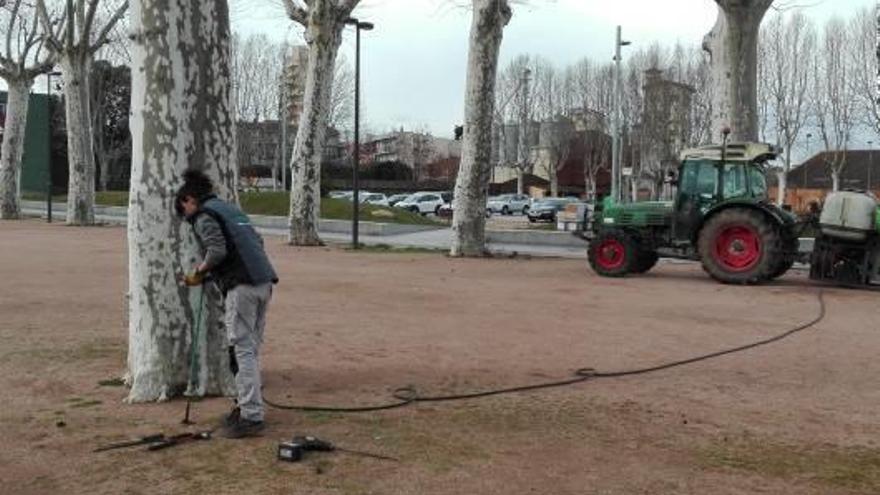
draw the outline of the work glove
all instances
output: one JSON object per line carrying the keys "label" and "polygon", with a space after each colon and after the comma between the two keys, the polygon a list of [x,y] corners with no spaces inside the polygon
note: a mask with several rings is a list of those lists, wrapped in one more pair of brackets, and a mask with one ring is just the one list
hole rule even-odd
{"label": "work glove", "polygon": [[202,284],[204,280],[204,274],[199,272],[191,272],[193,273],[186,274],[181,278],[184,284],[191,287],[193,286],[197,286]]}

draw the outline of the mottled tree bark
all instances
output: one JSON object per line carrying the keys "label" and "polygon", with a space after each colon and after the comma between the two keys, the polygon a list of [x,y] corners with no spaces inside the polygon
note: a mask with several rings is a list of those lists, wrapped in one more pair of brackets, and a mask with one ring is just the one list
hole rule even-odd
{"label": "mottled tree bark", "polygon": [[455,256],[481,256],[485,254],[485,215],[489,182],[491,174],[492,126],[494,112],[495,88],[499,52],[504,29],[513,14],[507,0],[473,0],[473,17],[470,35],[467,77],[466,83],[464,131],[460,169],[456,180],[452,226],[453,236],[450,255]]}
{"label": "mottled tree bark", "polygon": [[5,125],[0,156],[0,219],[18,219],[21,213],[20,208],[20,186],[19,179],[25,139],[25,130],[27,119],[29,92],[33,82],[32,79],[7,79],[8,91]]}
{"label": "mottled tree bark", "polygon": [[337,26],[329,26],[325,29],[316,28],[315,38],[310,42],[308,68],[305,86],[303,109],[296,137],[290,165],[293,182],[290,205],[289,234],[290,243],[296,245],[318,245],[322,244],[317,231],[320,211],[320,188],[321,162],[330,107],[335,61],[341,39],[341,24]]}
{"label": "mottled tree bark", "polygon": [[735,141],[754,141],[758,139],[757,82],[757,45],[760,22],[773,0],[716,0],[718,11],[716,24],[703,40],[703,48],[711,55],[711,72],[713,84],[712,98],[711,141],[721,141],[723,129],[728,126],[731,130],[730,140]]}
{"label": "mottled tree bark", "polygon": [[[223,321],[223,310],[220,293],[209,284],[202,289],[184,287],[177,282],[177,275],[190,271],[197,262],[197,251],[191,227],[174,214],[174,194],[186,169],[200,169],[213,178],[218,196],[235,202],[235,142],[229,67],[230,25],[226,0],[206,2],[199,0],[138,0],[132,3],[132,25],[137,27],[132,48],[132,173],[128,219],[129,269],[129,347],[128,362],[129,402],[163,400],[186,390],[195,395],[231,394],[235,388],[228,367],[227,342]],[[189,383],[189,356],[194,344],[200,357],[195,382]],[[193,341],[194,325],[200,325],[200,339]],[[205,290],[204,307],[199,309],[200,290]],[[201,311],[202,321],[195,321]]]}
{"label": "mottled tree bark", "polygon": [[99,0],[66,0],[61,32],[55,32],[48,16],[44,0],[38,0],[36,5],[42,24],[47,46],[59,57],[63,72],[67,123],[69,175],[67,210],[67,225],[94,225],[95,165],[93,147],[91,117],[89,113],[90,90],[88,78],[91,60],[97,50],[108,41],[110,32],[128,9],[128,0],[121,0],[99,31],[94,30]]}
{"label": "mottled tree bark", "polygon": [[325,136],[330,114],[335,62],[345,22],[359,0],[314,0],[307,3],[307,7],[298,6],[291,0],[286,0],[285,4],[289,18],[305,27],[309,54],[302,110],[290,164],[292,178],[289,221],[289,243],[296,245],[322,245],[318,232],[318,221],[320,210],[320,188],[321,160],[325,143]]}
{"label": "mottled tree bark", "polygon": [[0,219],[16,219],[20,217],[20,178],[25,139],[30,90],[36,76],[49,72],[55,64],[55,59],[49,51],[44,49],[44,37],[38,28],[39,24],[37,9],[22,0],[15,0],[4,7],[3,44],[0,50],[0,77],[7,83],[8,91],[3,132],[2,153],[0,153]]}
{"label": "mottled tree bark", "polygon": [[95,173],[96,169],[92,144],[92,132],[89,109],[89,84],[87,66],[89,62],[79,60],[78,54],[70,54],[61,57],[61,64],[65,82],[64,86],[69,170],[69,177],[67,201],[67,225],[94,225]]}

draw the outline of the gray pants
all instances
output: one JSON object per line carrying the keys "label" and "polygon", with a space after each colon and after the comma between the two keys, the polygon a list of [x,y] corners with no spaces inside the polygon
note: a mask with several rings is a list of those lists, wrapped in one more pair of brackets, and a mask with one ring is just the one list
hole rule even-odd
{"label": "gray pants", "polygon": [[261,393],[261,383],[259,357],[264,331],[268,306],[272,293],[272,283],[259,285],[239,285],[227,292],[225,303],[226,326],[229,343],[234,348],[238,369],[235,379],[237,391],[237,399],[242,418],[253,421],[262,421],[264,417],[264,409]]}

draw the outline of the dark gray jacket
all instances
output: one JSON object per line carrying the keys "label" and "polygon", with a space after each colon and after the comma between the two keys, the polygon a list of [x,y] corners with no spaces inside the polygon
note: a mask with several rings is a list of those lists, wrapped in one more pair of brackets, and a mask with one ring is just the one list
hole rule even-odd
{"label": "dark gray jacket", "polygon": [[263,247],[263,240],[253,227],[248,218],[238,207],[218,199],[212,195],[200,201],[201,206],[199,211],[189,219],[194,228],[195,234],[205,256],[204,260],[210,272],[224,293],[239,284],[258,285],[270,282],[277,283],[278,277]]}

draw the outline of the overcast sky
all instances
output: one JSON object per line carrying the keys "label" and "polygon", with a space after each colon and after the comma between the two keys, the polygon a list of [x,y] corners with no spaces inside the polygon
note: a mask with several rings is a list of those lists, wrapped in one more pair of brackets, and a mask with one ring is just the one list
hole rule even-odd
{"label": "overcast sky", "polygon": [[[371,131],[382,132],[403,126],[408,129],[426,127],[437,136],[450,136],[454,125],[463,119],[464,88],[470,11],[459,6],[468,2],[459,0],[363,0],[355,12],[355,17],[375,23],[375,31],[362,33],[362,109],[364,122]],[[501,51],[501,66],[520,53],[540,54],[561,67],[586,56],[596,61],[610,61],[613,55],[615,28],[620,23],[625,39],[633,42],[633,47],[646,46],[655,41],[671,45],[678,41],[687,44],[698,44],[715,22],[716,4],[709,0],[530,0],[525,5],[515,4],[513,18],[505,31]],[[285,18],[281,0],[242,0],[233,6],[233,29],[243,34],[262,32],[279,41],[302,42],[301,31]],[[860,8],[874,5],[874,0],[806,0],[798,2],[810,17],[819,22],[835,14],[848,18]],[[341,48],[348,61],[354,61],[354,36],[349,29]]]}

